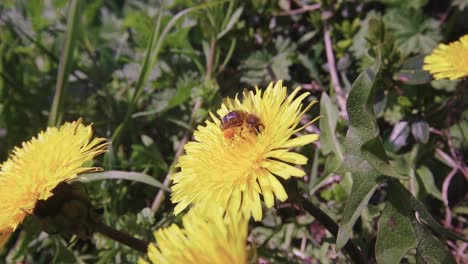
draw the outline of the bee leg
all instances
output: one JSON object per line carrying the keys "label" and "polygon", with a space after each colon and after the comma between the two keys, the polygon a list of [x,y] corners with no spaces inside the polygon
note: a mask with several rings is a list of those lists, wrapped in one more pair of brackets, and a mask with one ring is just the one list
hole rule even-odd
{"label": "bee leg", "polygon": [[243,139],[245,140],[246,139],[243,135],[244,127],[243,125],[240,129],[239,136]]}
{"label": "bee leg", "polygon": [[264,125],[260,124],[256,125],[254,128],[255,132],[257,135],[264,131],[264,127],[265,129]]}

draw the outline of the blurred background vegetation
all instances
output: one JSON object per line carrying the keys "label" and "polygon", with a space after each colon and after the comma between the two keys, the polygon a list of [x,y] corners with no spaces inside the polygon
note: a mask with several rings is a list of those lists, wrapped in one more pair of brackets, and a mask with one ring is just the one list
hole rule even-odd
{"label": "blurred background vegetation", "polygon": [[[326,1],[260,0],[215,2],[176,0],[87,0],[79,1],[57,0],[7,0],[0,3],[0,160],[4,161],[15,146],[35,135],[48,125],[83,118],[85,123],[94,123],[95,135],[112,139],[112,149],[95,163],[110,172],[88,182],[87,187],[95,206],[102,208],[104,222],[146,240],[154,240],[150,231],[172,223],[180,223],[180,217],[174,217],[168,194],[162,185],[174,168],[174,163],[195,128],[219,106],[223,97],[232,96],[246,88],[265,87],[270,81],[282,79],[289,88],[300,86],[312,93],[311,99],[321,99],[323,92],[331,96],[330,110],[337,117],[330,131],[340,153],[348,124],[343,113],[343,101],[357,75],[372,63],[376,47],[380,47],[382,58],[381,75],[375,97],[375,110],[381,135],[389,155],[403,167],[410,168],[407,187],[448,230],[467,234],[467,167],[464,163],[468,148],[467,81],[433,81],[428,73],[421,70],[422,60],[439,43],[453,41],[468,32],[468,0],[442,1],[432,0]],[[334,251],[334,238],[313,218],[286,203],[267,212],[262,223],[251,223],[250,242],[256,245],[260,259],[266,263],[347,263],[343,253]],[[15,233],[0,252],[0,262],[43,263],[135,263],[139,255],[130,249],[98,235],[91,242],[42,233],[35,219],[29,218]],[[307,177],[299,182],[299,188],[339,222],[350,188],[350,182],[330,171],[330,148],[317,145],[300,150],[309,157]],[[374,195],[354,229],[354,239],[372,258],[379,214],[385,201],[385,188],[380,188]],[[448,240],[446,246],[458,261],[466,260],[466,243]],[[56,112],[57,119],[51,118],[54,95],[58,89],[63,91],[62,101]],[[316,133],[325,130],[316,123],[305,130]],[[128,180],[125,172],[138,172],[139,180]],[[320,114],[318,106],[306,115],[309,120]],[[71,13],[76,15],[75,23],[70,23]],[[415,263],[410,253],[405,261]]]}

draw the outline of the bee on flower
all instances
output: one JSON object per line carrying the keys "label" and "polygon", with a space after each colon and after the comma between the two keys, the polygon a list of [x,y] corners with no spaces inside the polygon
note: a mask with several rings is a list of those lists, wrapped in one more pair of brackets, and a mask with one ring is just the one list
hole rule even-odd
{"label": "bee on flower", "polygon": [[199,126],[194,133],[195,141],[185,144],[185,155],[180,157],[177,165],[181,170],[172,176],[172,202],[177,204],[175,208],[176,215],[192,204],[207,203],[215,203],[227,210],[240,210],[247,216],[251,216],[259,222],[262,218],[262,199],[268,208],[273,207],[275,197],[284,202],[288,197],[284,188],[277,178],[288,179],[292,177],[301,177],[305,175],[304,171],[293,165],[305,165],[308,159],[300,154],[288,150],[292,148],[303,146],[318,140],[318,134],[308,134],[296,137],[292,136],[316,120],[298,128],[301,118],[317,101],[311,101],[303,108],[303,102],[309,95],[308,91],[300,94],[301,89],[297,88],[287,97],[287,89],[280,81],[269,85],[265,91],[256,88],[255,92],[244,91],[242,101],[238,98],[225,100],[221,107],[215,114],[211,114],[212,121],[206,121],[205,126]]}

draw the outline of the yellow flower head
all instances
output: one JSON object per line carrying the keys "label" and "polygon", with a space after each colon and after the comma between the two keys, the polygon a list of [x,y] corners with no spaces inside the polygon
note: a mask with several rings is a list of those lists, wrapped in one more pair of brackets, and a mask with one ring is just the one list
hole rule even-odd
{"label": "yellow flower head", "polygon": [[[181,168],[180,172],[173,174],[172,201],[177,204],[175,208],[175,214],[179,213],[192,203],[209,203],[214,202],[223,208],[234,211],[241,210],[248,218],[252,215],[257,222],[262,219],[261,194],[267,207],[273,206],[275,196],[282,201],[287,200],[287,195],[282,185],[277,178],[301,177],[305,175],[304,171],[292,165],[297,164],[301,165],[307,163],[307,158],[302,155],[288,151],[288,149],[305,145],[318,139],[318,135],[314,134],[304,135],[291,139],[291,136],[310,124],[296,128],[304,114],[316,101],[310,103],[302,110],[302,101],[310,94],[306,92],[298,96],[300,88],[296,89],[287,97],[287,89],[280,80],[274,86],[272,82],[263,93],[257,88],[255,92],[244,92],[242,102],[237,99],[227,99],[217,112],[217,117],[212,114],[213,122],[207,121],[205,126],[199,126],[194,134],[195,141],[185,144],[186,155],[181,156],[177,166]],[[251,114],[257,118],[252,124],[247,120],[236,126],[232,138],[221,129],[221,119],[233,110],[247,114]]]}
{"label": "yellow flower head", "polygon": [[70,123],[66,123],[59,128],[52,127],[40,133],[34,138],[27,142],[23,142],[22,147],[16,147],[7,161],[0,165],[0,233],[8,233],[15,229],[23,220],[26,216],[33,213],[35,205],[38,200],[45,200],[52,196],[51,191],[60,183],[75,178],[77,174],[99,170],[99,168],[91,167],[81,167],[85,162],[106,151],[107,145],[104,138],[96,138],[91,141],[92,133],[92,126],[84,126],[80,120]]}
{"label": "yellow flower head", "polygon": [[429,55],[425,57],[423,69],[433,74],[435,79],[440,80],[438,79],[448,78],[452,80],[468,76],[468,35],[466,35],[461,37],[458,41],[455,41],[447,45],[441,44]]}
{"label": "yellow flower head", "polygon": [[[248,254],[246,248],[248,225],[248,220],[238,212],[233,212],[225,215],[221,209],[212,206],[202,209],[196,207],[183,217],[183,229],[174,224],[166,228],[158,230],[154,233],[156,239],[157,245],[150,244],[148,248],[148,256],[152,263],[162,264],[185,263],[210,264],[243,264],[247,263]],[[139,264],[147,263],[144,260],[140,259]]]}

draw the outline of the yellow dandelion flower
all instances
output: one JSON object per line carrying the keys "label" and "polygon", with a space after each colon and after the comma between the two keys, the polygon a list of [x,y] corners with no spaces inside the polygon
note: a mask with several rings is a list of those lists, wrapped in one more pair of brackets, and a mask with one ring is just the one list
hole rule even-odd
{"label": "yellow dandelion flower", "polygon": [[429,55],[425,57],[423,69],[430,72],[437,80],[447,78],[453,80],[468,76],[468,35],[464,35],[457,41],[452,42],[447,45],[441,44]]}
{"label": "yellow dandelion flower", "polygon": [[[158,230],[154,233],[156,239],[157,245],[150,244],[148,248],[148,256],[152,263],[164,264],[183,263],[212,264],[243,264],[247,263],[248,254],[246,248],[248,225],[248,220],[238,212],[233,212],[225,215],[221,209],[210,206],[203,209],[196,207],[183,217],[183,229],[174,224],[166,228]],[[139,264],[148,263],[140,258]]]}
{"label": "yellow dandelion flower", "polygon": [[66,123],[59,128],[52,127],[39,133],[36,137],[27,142],[23,142],[22,146],[15,148],[7,161],[0,165],[0,233],[6,234],[16,229],[26,216],[32,214],[37,201],[47,199],[52,196],[51,191],[60,183],[74,178],[80,173],[96,171],[101,169],[93,167],[81,167],[85,162],[104,152],[107,145],[104,138],[96,138],[91,141],[92,133],[92,127],[81,124],[81,119],[71,123]]}
{"label": "yellow dandelion flower", "polygon": [[[288,149],[305,145],[317,140],[319,135],[311,134],[290,138],[296,133],[308,125],[296,128],[305,112],[309,110],[316,101],[310,103],[302,110],[302,101],[309,95],[308,91],[298,96],[300,88],[295,89],[287,98],[287,89],[280,80],[274,86],[272,82],[263,93],[257,88],[255,92],[244,92],[242,102],[236,98],[226,100],[217,112],[217,117],[211,113],[212,121],[207,121],[205,126],[199,126],[194,134],[195,141],[187,143],[185,147],[186,154],[180,157],[177,166],[181,168],[180,172],[173,175],[172,198],[172,203],[178,203],[175,208],[175,214],[179,213],[191,204],[214,202],[222,207],[232,211],[241,210],[247,217],[252,215],[257,222],[262,219],[261,195],[267,207],[273,207],[275,197],[282,201],[287,200],[287,195],[282,185],[277,178],[301,177],[305,175],[304,171],[291,165],[297,164],[301,165],[306,164],[307,158],[302,155],[288,151]],[[248,119],[237,127],[232,138],[230,134],[226,135],[220,127],[222,118],[232,111],[236,111],[251,114],[259,119],[251,125]]]}

